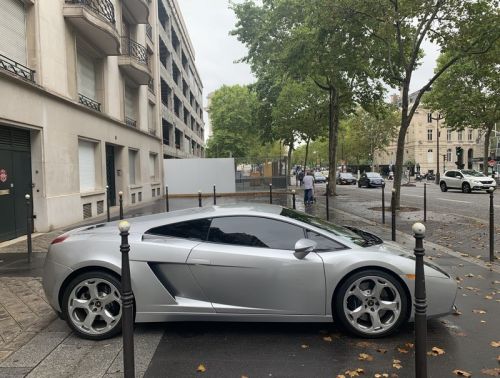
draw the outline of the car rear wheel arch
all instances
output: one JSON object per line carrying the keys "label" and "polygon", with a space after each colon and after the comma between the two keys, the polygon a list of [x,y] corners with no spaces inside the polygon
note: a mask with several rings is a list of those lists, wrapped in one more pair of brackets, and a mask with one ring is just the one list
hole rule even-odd
{"label": "car rear wheel arch", "polygon": [[345,282],[351,277],[360,272],[377,271],[385,273],[389,275],[393,278],[400,284],[403,289],[407,299],[406,308],[406,313],[405,317],[401,323],[407,322],[410,317],[412,308],[413,300],[410,291],[406,283],[399,276],[389,269],[379,266],[365,266],[356,269],[352,271],[347,274],[340,280],[336,286],[332,295],[331,302],[331,307],[332,317],[334,321],[339,321],[336,319],[335,300],[339,294],[340,289]]}

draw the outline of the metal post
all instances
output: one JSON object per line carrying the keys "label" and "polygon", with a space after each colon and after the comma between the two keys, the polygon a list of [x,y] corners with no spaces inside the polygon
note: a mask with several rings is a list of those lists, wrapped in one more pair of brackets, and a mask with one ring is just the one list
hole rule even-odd
{"label": "metal post", "polygon": [[216,185],[213,185],[213,201],[214,205],[218,204],[216,202]]}
{"label": "metal post", "polygon": [[329,214],[329,185],[327,182],[326,187],[326,219],[328,222],[330,217]]}
{"label": "metal post", "polygon": [[293,208],[295,211],[296,207],[296,194],[295,190],[292,190],[292,200]]}
{"label": "metal post", "polygon": [[166,186],[165,190],[165,194],[166,208],[166,212],[169,212],[169,193],[168,186]]}
{"label": "metal post", "polygon": [[122,220],[123,220],[124,216],[123,215],[123,192],[121,191],[119,191],[119,219]]}
{"label": "metal post", "polygon": [[107,199],[106,197],[107,205],[107,222],[110,222],[110,190],[109,186],[106,186],[106,193]]}
{"label": "metal post", "polygon": [[426,183],[424,183],[424,222],[426,222],[427,214],[426,215],[427,211],[427,206],[426,189]]}
{"label": "metal post", "polygon": [[134,323],[133,305],[134,301],[134,297],[131,286],[129,259],[130,244],[128,244],[128,240],[130,225],[128,221],[121,221],[118,227],[120,231],[121,241],[120,250],[122,257],[121,282],[122,290],[122,326],[124,374],[125,378],[135,378],[134,349],[134,337],[133,333]]}
{"label": "metal post", "polygon": [[25,197],[26,201],[27,217],[27,243],[28,259],[28,263],[31,263],[32,251],[32,223],[31,206],[30,195],[26,193]]}
{"label": "metal post", "polygon": [[202,207],[202,193],[200,189],[198,192],[198,203],[199,207]]}
{"label": "metal post", "polygon": [[494,229],[494,194],[495,188],[491,187],[487,190],[490,194],[490,209],[489,230],[489,262],[493,262],[495,258],[494,243],[495,239],[494,234],[495,234]]}
{"label": "metal post", "polygon": [[427,323],[426,310],[427,306],[426,299],[425,278],[424,271],[423,258],[425,254],[425,250],[423,246],[423,240],[425,236],[425,226],[420,223],[415,223],[412,228],[416,242],[415,244],[414,253],[416,259],[415,266],[415,300],[414,304],[415,312],[415,378],[427,378]]}
{"label": "metal post", "polygon": [[385,181],[382,185],[382,224],[385,224],[385,184],[386,186]]}
{"label": "metal post", "polygon": [[272,183],[270,183],[269,186],[269,199],[271,205],[272,203]]}
{"label": "metal post", "polygon": [[395,199],[396,191],[393,187],[392,191],[391,202],[391,220],[392,236],[391,240],[394,241],[396,241],[396,218]]}

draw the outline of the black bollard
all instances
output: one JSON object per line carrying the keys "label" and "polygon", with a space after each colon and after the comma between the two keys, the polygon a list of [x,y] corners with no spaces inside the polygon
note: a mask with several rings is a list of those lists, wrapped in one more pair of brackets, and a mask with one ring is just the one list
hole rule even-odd
{"label": "black bollard", "polygon": [[427,214],[426,215],[427,211],[427,207],[426,190],[426,183],[424,183],[424,222],[426,222]]}
{"label": "black bollard", "polygon": [[423,246],[423,240],[425,236],[425,226],[420,223],[415,223],[412,228],[416,242],[414,250],[415,259],[415,300],[414,304],[415,312],[415,378],[427,378],[427,322],[426,311],[427,305],[426,300],[425,277],[423,259],[425,254],[425,250]]}
{"label": "black bollard", "polygon": [[202,193],[200,189],[198,192],[198,203],[199,207],[202,207]]}
{"label": "black bollard", "polygon": [[329,209],[329,185],[327,182],[326,187],[326,219],[328,222],[330,218]]}
{"label": "black bollard", "polygon": [[214,205],[218,204],[216,202],[216,185],[213,185],[213,201]]}
{"label": "black bollard", "polygon": [[394,241],[396,241],[396,216],[395,201],[396,191],[393,187],[392,191],[391,200],[391,220],[392,236],[391,240]]}
{"label": "black bollard", "polygon": [[295,211],[296,207],[296,194],[295,190],[292,190],[292,202],[293,208]]}
{"label": "black bollard", "polygon": [[495,235],[494,228],[494,194],[495,188],[491,187],[487,190],[490,194],[490,208],[489,215],[490,213],[489,226],[489,262],[493,262],[495,258],[494,244],[495,240],[494,233]]}
{"label": "black bollard", "polygon": [[268,203],[272,204],[272,183],[270,183],[269,186],[269,200],[270,202]]}
{"label": "black bollard", "polygon": [[27,245],[28,259],[28,263],[31,263],[32,251],[32,229],[33,229],[32,225],[31,204],[30,198],[31,198],[29,194],[26,194],[25,197],[26,201],[27,217]]}
{"label": "black bollard", "polygon": [[166,186],[165,190],[165,194],[166,208],[166,212],[169,212],[169,195],[168,186]]}
{"label": "black bollard", "polygon": [[124,377],[127,378],[135,378],[134,347],[134,336],[133,332],[134,326],[134,312],[133,307],[134,301],[134,297],[131,286],[131,282],[129,260],[130,245],[128,244],[128,240],[130,225],[126,220],[119,223],[119,227],[121,239],[120,251],[122,255],[121,283],[122,289],[122,325],[123,347]]}
{"label": "black bollard", "polygon": [[109,186],[106,186],[106,193],[107,211],[107,222],[110,222],[110,195]]}
{"label": "black bollard", "polygon": [[119,191],[119,219],[122,220],[123,220],[124,217],[123,212],[123,192],[121,191]]}
{"label": "black bollard", "polygon": [[382,224],[385,224],[385,184],[386,186],[385,181],[382,185]]}

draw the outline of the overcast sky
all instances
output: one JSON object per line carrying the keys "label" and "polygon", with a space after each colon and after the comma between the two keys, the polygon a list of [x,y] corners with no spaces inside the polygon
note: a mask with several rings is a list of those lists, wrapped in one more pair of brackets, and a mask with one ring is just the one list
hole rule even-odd
{"label": "overcast sky", "polygon": [[[230,85],[235,84],[247,84],[254,81],[250,68],[245,64],[234,62],[246,55],[246,48],[233,37],[228,34],[234,27],[236,20],[234,14],[228,7],[228,0],[178,0],[191,39],[194,46],[196,57],[196,66],[201,76],[204,87],[204,99],[205,103],[207,94],[217,89],[224,84]],[[436,46],[425,44],[426,57],[423,64],[414,75],[412,81],[412,91],[416,90],[423,86],[432,75],[438,53]]]}

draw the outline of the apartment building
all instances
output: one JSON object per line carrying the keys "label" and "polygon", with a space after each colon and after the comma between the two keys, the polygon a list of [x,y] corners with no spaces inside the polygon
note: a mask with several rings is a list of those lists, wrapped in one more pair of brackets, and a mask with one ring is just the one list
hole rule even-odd
{"label": "apartment building", "polygon": [[165,159],[174,158],[197,158],[204,157],[205,140],[204,142],[205,128],[203,118],[203,101],[202,97],[203,87],[200,77],[195,65],[195,53],[182,17],[179,6],[176,0],[158,0],[158,32],[159,54],[159,88],[161,95],[161,120],[163,140],[163,155]]}
{"label": "apartment building", "polygon": [[[428,115],[429,111],[420,105],[411,122],[406,134],[404,152],[404,164],[414,171],[418,170],[423,173],[431,172],[436,174],[438,163],[440,174],[450,169],[456,169],[456,147],[461,146],[463,150],[463,160],[466,169],[482,170],[484,149],[484,135],[478,130],[467,128],[461,131],[453,131],[447,128],[445,119],[439,120],[439,137],[438,133],[438,122],[434,119],[429,122]],[[376,152],[374,160],[374,165],[388,170],[396,162],[397,138],[385,150]],[[412,94],[409,101],[413,100],[416,94]],[[398,100],[396,95],[393,100],[396,104]],[[435,119],[438,113],[433,113]],[[438,151],[438,137],[439,139],[439,154]]]}
{"label": "apartment building", "polygon": [[[160,93],[158,58],[155,53],[162,49],[157,46],[157,0],[1,0],[0,5],[0,167],[0,242],[26,233],[26,211],[25,194],[31,194],[35,231],[44,232],[102,214],[106,211],[106,186],[109,186],[109,199],[112,206],[117,204],[118,192],[122,191],[125,205],[149,201],[162,194],[162,131],[159,115],[165,112]],[[178,42],[172,60],[188,82],[192,58],[191,46]],[[176,126],[186,113],[201,127],[202,119],[170,79],[173,101],[181,102],[189,111],[175,118],[167,113],[164,118]],[[162,39],[171,47],[174,33],[178,41],[187,41],[182,27],[175,24],[173,16],[168,40],[164,29]],[[197,141],[195,131],[186,132],[182,127],[182,137]],[[199,93],[192,92],[192,96],[199,102]]]}

